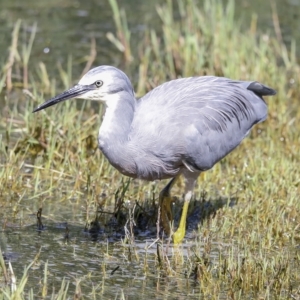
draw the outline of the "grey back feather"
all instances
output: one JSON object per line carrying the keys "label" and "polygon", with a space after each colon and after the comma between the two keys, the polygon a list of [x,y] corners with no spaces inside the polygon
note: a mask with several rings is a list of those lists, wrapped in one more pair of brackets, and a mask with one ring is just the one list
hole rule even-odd
{"label": "grey back feather", "polygon": [[[150,168],[147,164],[152,153],[152,163],[159,165],[155,171],[170,177],[175,175],[184,166],[196,171],[206,170],[210,168],[218,161],[240,144],[255,123],[264,121],[267,116],[267,105],[261,96],[266,95],[273,95],[275,91],[257,82],[234,81],[230,79],[211,76],[203,76],[173,80],[154,89],[137,101],[136,109],[128,138],[130,146],[140,153],[147,153],[147,159],[135,163],[141,168],[140,173],[147,173]],[[136,159],[143,159],[143,155],[136,155]]]}

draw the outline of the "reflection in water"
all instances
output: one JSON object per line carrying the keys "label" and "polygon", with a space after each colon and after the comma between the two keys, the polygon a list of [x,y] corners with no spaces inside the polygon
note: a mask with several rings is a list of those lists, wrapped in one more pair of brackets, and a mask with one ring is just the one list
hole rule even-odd
{"label": "reflection in water", "polygon": [[[127,203],[117,210],[118,214],[104,214],[102,210],[95,216],[94,220],[88,223],[85,228],[75,221],[79,216],[73,213],[82,211],[83,202],[67,207],[64,202],[57,202],[50,211],[47,205],[44,209],[39,208],[37,214],[22,215],[28,224],[23,226],[17,226],[18,220],[11,218],[0,238],[0,244],[6,259],[11,261],[16,275],[20,278],[23,273],[24,265],[28,265],[34,260],[36,261],[30,272],[29,280],[27,288],[33,288],[35,295],[40,293],[38,282],[43,279],[46,261],[48,265],[48,281],[57,292],[60,288],[63,277],[71,282],[84,278],[80,285],[83,294],[90,294],[93,290],[96,294],[100,294],[105,298],[114,298],[122,291],[128,295],[145,297],[151,295],[157,297],[169,295],[173,297],[184,297],[188,294],[193,295],[199,295],[200,291],[197,274],[197,268],[189,269],[184,265],[172,266],[172,276],[165,271],[166,266],[165,257],[169,257],[169,261],[175,260],[173,250],[166,252],[168,239],[164,237],[163,244],[157,239],[156,226],[157,211],[149,204],[140,209],[136,208],[134,219],[136,220],[133,234],[127,229],[131,206]],[[193,237],[189,243],[180,250],[180,256],[188,257],[192,253],[191,249],[196,245],[193,229],[204,220],[213,216],[219,209],[228,204],[226,199],[222,199],[212,202],[201,199],[190,204],[194,208],[189,217],[188,232],[187,236]],[[70,220],[73,224],[55,221],[53,215],[59,219]],[[217,259],[218,253],[212,250],[210,259]],[[179,208],[175,213],[178,222],[180,215],[180,205],[175,206]],[[43,230],[36,230],[36,217],[38,226],[43,223]],[[75,285],[70,285],[70,294],[74,293]],[[6,214],[2,209],[0,219]],[[113,212],[113,207],[105,209]],[[34,207],[39,203],[31,202]],[[131,234],[135,235],[133,239],[129,238]]]}
{"label": "reflection in water", "polygon": [[[152,239],[137,240],[135,246],[119,243],[109,243],[105,240],[92,242],[89,235],[84,233],[81,227],[69,226],[69,240],[64,239],[64,229],[58,224],[48,223],[47,230],[37,233],[33,226],[17,230],[6,230],[5,236],[6,240],[5,258],[11,261],[15,273],[20,279],[24,266],[34,260],[40,250],[39,258],[31,271],[27,288],[33,287],[35,295],[39,293],[39,287],[38,283],[43,279],[45,263],[48,262],[48,281],[51,287],[58,291],[63,277],[73,283],[75,278],[79,279],[84,276],[81,286],[82,294],[89,295],[93,290],[107,299],[114,299],[121,289],[128,295],[158,295],[172,292],[172,297],[185,295],[190,292],[199,293],[198,286],[194,287],[190,290],[186,290],[184,270],[178,270],[178,276],[173,278],[157,278],[156,254],[156,247],[155,243],[151,248],[147,247],[152,243]],[[70,284],[70,296],[74,293],[74,286]],[[144,257],[147,257],[147,265],[145,265]],[[3,234],[0,242],[3,244]]]}
{"label": "reflection in water", "polygon": [[[0,237],[0,243],[5,259],[11,261],[15,273],[20,279],[25,266],[36,260],[30,272],[29,280],[27,288],[33,288],[35,294],[39,294],[41,288],[37,283],[41,281],[44,275],[45,264],[48,263],[48,281],[57,292],[60,288],[63,277],[71,282],[84,278],[80,285],[83,294],[88,294],[92,292],[99,293],[104,297],[113,298],[122,290],[127,295],[152,295],[156,296],[169,294],[173,297],[184,297],[188,294],[196,295],[200,293],[196,268],[187,270],[178,265],[172,266],[172,276],[165,273],[165,255],[169,256],[170,261],[174,260],[173,250],[165,251],[170,247],[160,243],[156,236],[156,224],[145,223],[137,220],[134,229],[134,239],[130,239],[126,234],[126,212],[123,207],[122,219],[115,215],[104,216],[101,212],[85,229],[80,225],[54,221],[53,215],[66,220],[74,220],[79,217],[73,213],[82,209],[82,202],[70,208],[63,203],[58,202],[51,211],[39,209],[37,214],[29,214],[23,218],[28,220],[28,225],[17,226],[18,220],[11,219],[5,230]],[[198,223],[214,215],[217,210],[227,204],[227,200],[209,201],[196,201],[190,204],[195,208],[189,219],[188,235],[194,238],[180,250],[180,256],[189,256],[196,242],[192,242],[195,238],[192,229],[196,229]],[[39,226],[43,221],[43,230],[37,230],[34,221],[37,217]],[[148,211],[144,209],[148,217],[149,213],[158,214],[152,207]],[[212,259],[217,259],[217,252],[211,251]],[[74,293],[75,286],[70,285],[70,294]],[[113,218],[116,223],[114,227],[110,226]],[[1,219],[5,215],[5,211],[1,211]],[[136,213],[142,218],[141,213],[137,209]],[[168,239],[164,237],[163,242],[167,243]],[[159,247],[161,254],[157,257]],[[180,218],[180,210],[176,214]]]}

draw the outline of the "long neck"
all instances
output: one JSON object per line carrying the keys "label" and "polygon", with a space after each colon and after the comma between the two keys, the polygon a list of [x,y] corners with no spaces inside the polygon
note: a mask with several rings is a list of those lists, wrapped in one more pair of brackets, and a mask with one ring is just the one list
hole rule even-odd
{"label": "long neck", "polygon": [[126,147],[131,124],[134,116],[136,100],[132,95],[126,92],[119,93],[114,97],[110,98],[106,103],[106,109],[103,121],[99,131],[99,138],[98,136],[99,147],[111,164],[124,174],[131,176],[134,176],[135,172],[135,165],[130,153]]}

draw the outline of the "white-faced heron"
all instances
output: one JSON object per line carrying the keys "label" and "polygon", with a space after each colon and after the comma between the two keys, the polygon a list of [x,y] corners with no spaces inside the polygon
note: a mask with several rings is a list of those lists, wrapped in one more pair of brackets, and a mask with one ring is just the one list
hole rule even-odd
{"label": "white-faced heron", "polygon": [[273,89],[254,81],[239,81],[221,77],[209,76],[183,78],[169,81],[155,88],[137,101],[129,78],[120,70],[111,66],[99,66],[86,73],[77,85],[37,107],[34,112],[38,111],[68,99],[79,98],[104,102],[106,106],[105,115],[98,136],[99,147],[111,164],[123,174],[135,178],[150,180],[173,178],[160,193],[161,221],[166,233],[170,233],[170,224],[173,219],[171,208],[170,189],[181,174],[184,178],[185,184],[184,204],[179,226],[173,237],[174,243],[180,243],[185,235],[186,220],[188,207],[196,181],[200,173],[207,170],[238,146],[247,135],[255,124],[264,121],[267,116],[267,106],[262,96],[277,94]]}

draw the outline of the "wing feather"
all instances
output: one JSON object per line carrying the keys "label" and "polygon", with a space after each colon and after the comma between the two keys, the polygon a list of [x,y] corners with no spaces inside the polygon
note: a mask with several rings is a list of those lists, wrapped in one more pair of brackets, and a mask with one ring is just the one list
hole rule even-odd
{"label": "wing feather", "polygon": [[235,81],[225,78],[208,76],[173,80],[156,88],[137,101],[136,110],[128,138],[130,142],[142,151],[152,155],[157,160],[155,164],[164,166],[164,172],[186,164],[195,169],[204,170],[209,168],[236,147],[248,133],[254,124],[265,120],[267,113],[267,106],[261,96],[274,91],[258,83],[239,81]]}

